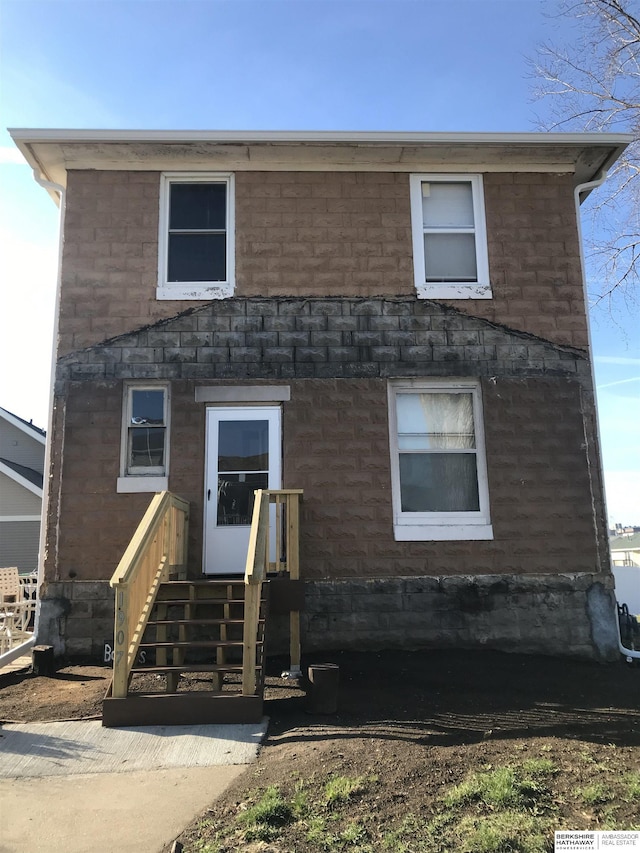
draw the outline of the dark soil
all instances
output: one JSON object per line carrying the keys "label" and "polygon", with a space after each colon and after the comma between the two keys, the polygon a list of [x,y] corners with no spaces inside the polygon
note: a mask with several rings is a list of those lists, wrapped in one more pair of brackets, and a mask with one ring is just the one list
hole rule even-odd
{"label": "dark soil", "polygon": [[[615,781],[640,772],[640,666],[622,663],[607,665],[564,659],[465,651],[393,652],[376,653],[330,653],[304,662],[328,661],[340,665],[338,712],[330,715],[307,714],[304,688],[278,678],[287,661],[271,659],[264,710],[270,721],[268,737],[258,759],[206,815],[206,828],[196,821],[181,837],[186,849],[207,849],[200,834],[233,821],[238,811],[270,785],[277,785],[287,794],[302,783],[319,786],[332,775],[369,778],[367,795],[350,803],[350,814],[365,823],[372,844],[351,849],[387,849],[374,841],[408,815],[430,818],[441,790],[465,779],[470,772],[509,765],[527,758],[545,756],[556,766],[551,814],[557,828],[581,829],[627,827],[640,821],[640,799],[622,795]],[[110,670],[97,666],[66,666],[50,678],[18,674],[0,676],[0,720],[26,721],[99,717],[107,684]],[[225,842],[216,850],[313,851],[323,849],[306,840],[298,825],[271,842]],[[610,796],[601,803],[587,803],[575,793],[597,777],[609,783]]]}

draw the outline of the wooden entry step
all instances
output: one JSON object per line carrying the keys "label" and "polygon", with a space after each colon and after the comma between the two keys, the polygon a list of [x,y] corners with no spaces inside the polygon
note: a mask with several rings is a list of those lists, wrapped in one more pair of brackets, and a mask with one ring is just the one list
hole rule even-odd
{"label": "wooden entry step", "polygon": [[170,626],[193,625],[212,626],[224,624],[225,625],[243,625],[243,619],[209,619],[194,618],[192,619],[171,619],[161,620],[157,619],[147,623],[154,626]]}
{"label": "wooden entry step", "polygon": [[263,703],[262,696],[243,696],[232,694],[216,694],[209,691],[202,691],[184,694],[133,694],[124,699],[105,698],[103,705],[103,726],[110,727],[159,725],[247,724],[260,722],[262,718]]}
{"label": "wooden entry step", "polygon": [[141,643],[139,648],[165,648],[163,649],[196,647],[201,648],[235,647],[244,645],[242,640],[231,640],[207,639],[201,640],[197,639],[195,640],[177,640],[157,641]]}
{"label": "wooden entry step", "polygon": [[[227,673],[242,673],[242,664],[231,664],[225,663],[224,665],[212,664],[191,664],[169,665],[157,665],[141,666],[131,671],[135,674],[142,674],[151,673],[155,674],[184,673],[212,672]],[[262,667],[257,665],[256,670],[261,671]]]}
{"label": "wooden entry step", "polygon": [[[264,674],[266,617],[267,603],[263,598],[258,619],[255,668],[255,695],[242,695],[242,660],[244,624],[244,582],[235,580],[171,580],[160,587],[140,644],[138,660],[131,670],[128,694],[125,698],[106,697],[103,704],[103,724],[107,726],[146,724],[174,724],[220,722],[255,722],[261,720]],[[139,680],[147,675],[159,676],[155,691],[156,680]],[[210,685],[210,689],[202,690],[203,683]],[[198,678],[198,673],[208,677]]]}

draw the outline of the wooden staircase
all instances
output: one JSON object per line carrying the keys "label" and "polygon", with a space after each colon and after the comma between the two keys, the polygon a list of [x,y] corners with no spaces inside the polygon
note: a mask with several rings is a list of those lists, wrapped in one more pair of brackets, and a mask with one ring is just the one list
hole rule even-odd
{"label": "wooden staircase", "polygon": [[160,725],[257,722],[262,718],[267,602],[262,598],[257,628],[255,682],[255,694],[248,696],[242,693],[245,585],[242,579],[173,580],[160,584],[131,672],[126,698],[117,699],[107,695],[103,708],[103,725],[108,726],[137,725]]}
{"label": "wooden staircase", "polygon": [[[256,490],[243,578],[187,580],[188,502],[169,492],[155,494],[110,581],[115,594],[113,681],[103,702],[103,726],[247,723],[262,720],[267,602],[271,592],[277,612],[290,614],[291,671],[300,673],[300,615],[302,592],[299,570],[299,506],[302,490]],[[270,546],[270,509],[275,517],[274,538]]]}

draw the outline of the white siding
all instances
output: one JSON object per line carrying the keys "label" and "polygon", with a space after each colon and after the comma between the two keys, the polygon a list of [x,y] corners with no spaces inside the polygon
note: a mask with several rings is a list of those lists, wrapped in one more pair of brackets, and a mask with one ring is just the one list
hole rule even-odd
{"label": "white siding", "polygon": [[13,516],[20,515],[40,515],[41,509],[41,499],[13,480],[8,476],[0,471],[0,517],[9,515]]}
{"label": "white siding", "polygon": [[30,521],[28,522],[0,522],[0,567],[16,566],[22,570],[33,570],[37,568],[38,562],[38,553],[40,521]]}
{"label": "white siding", "polygon": [[44,468],[44,445],[7,421],[0,417],[0,457],[25,466],[42,473]]}

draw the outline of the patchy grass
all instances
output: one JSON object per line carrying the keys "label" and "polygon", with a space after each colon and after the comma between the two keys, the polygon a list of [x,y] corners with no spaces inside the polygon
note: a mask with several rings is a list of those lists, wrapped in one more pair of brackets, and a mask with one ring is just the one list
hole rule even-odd
{"label": "patchy grass", "polygon": [[586,805],[600,805],[611,801],[614,797],[613,791],[605,784],[601,782],[595,782],[578,790],[578,794]]}
{"label": "patchy grass", "polygon": [[376,777],[369,777],[368,779],[364,777],[350,778],[343,776],[331,776],[324,785],[324,804],[329,809],[333,809],[339,805],[343,805],[349,801],[354,795],[361,794],[366,790],[367,783],[376,782]]}
{"label": "patchy grass", "polygon": [[207,825],[192,824],[178,837],[188,853],[455,853],[552,853],[555,830],[640,829],[640,668],[606,667],[542,658],[466,652],[400,653],[394,652],[341,656],[340,712],[331,718],[309,717],[301,697],[274,695],[269,736],[258,758],[206,812]]}
{"label": "patchy grass", "polygon": [[631,800],[640,799],[640,772],[635,773],[631,773],[626,776],[625,780],[627,788],[627,798]]}
{"label": "patchy grass", "polygon": [[245,827],[244,836],[247,841],[259,840],[264,841],[269,841],[279,836],[283,828],[290,824],[304,813],[305,805],[305,799],[299,786],[290,801],[284,799],[278,786],[273,785],[267,788],[252,805],[238,815],[236,820],[240,826]]}
{"label": "patchy grass", "polygon": [[378,775],[366,774],[349,776],[335,773],[258,789],[227,812],[227,820],[202,822],[199,836],[184,846],[186,853],[224,853],[247,850],[272,850],[281,853],[378,853],[383,850],[398,853],[551,853],[554,829],[579,827],[572,816],[587,808],[594,809],[594,828],[636,829],[633,823],[619,821],[617,799],[633,800],[640,797],[640,772],[618,774],[613,763],[603,760],[584,762],[581,753],[574,754],[578,768],[588,764],[592,781],[582,787],[566,783],[573,770],[561,769],[552,758],[542,754],[502,766],[485,765],[456,784],[441,785],[433,797],[426,800],[423,814],[409,813],[389,826],[377,818],[375,803],[380,799],[381,785]]}

